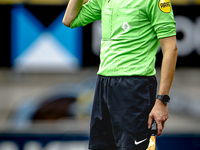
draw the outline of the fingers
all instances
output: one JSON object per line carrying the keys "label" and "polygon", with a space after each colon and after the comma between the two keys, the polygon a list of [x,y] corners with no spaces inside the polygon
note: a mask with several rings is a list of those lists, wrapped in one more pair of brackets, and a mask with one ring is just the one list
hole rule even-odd
{"label": "fingers", "polygon": [[157,136],[161,135],[163,128],[161,121],[156,120],[157,126]]}
{"label": "fingers", "polygon": [[152,122],[153,118],[153,117],[150,113],[148,120],[148,129],[152,128],[151,127]]}
{"label": "fingers", "polygon": [[157,125],[157,132],[158,130],[157,135],[157,136],[161,135],[162,132],[164,128],[165,124],[165,121],[169,118],[167,117],[161,119],[160,118],[156,118],[155,120]]}

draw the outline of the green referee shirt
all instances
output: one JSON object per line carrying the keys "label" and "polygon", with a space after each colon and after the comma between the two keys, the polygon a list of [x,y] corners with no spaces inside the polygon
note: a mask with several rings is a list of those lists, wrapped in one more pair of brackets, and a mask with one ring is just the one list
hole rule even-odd
{"label": "green referee shirt", "polygon": [[157,52],[159,45],[159,39],[176,35],[175,23],[172,9],[171,4],[169,0],[91,0],[83,6],[79,14],[71,24],[71,28],[79,27],[80,26],[84,26],[96,20],[102,20],[102,36],[100,58],[100,65],[99,70],[97,74],[105,76],[133,76],[131,75],[150,76],[155,75],[155,56]]}

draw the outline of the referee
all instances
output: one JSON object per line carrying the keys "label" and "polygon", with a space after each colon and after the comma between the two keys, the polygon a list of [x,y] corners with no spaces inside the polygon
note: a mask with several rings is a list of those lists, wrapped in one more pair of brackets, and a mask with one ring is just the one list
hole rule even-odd
{"label": "referee", "polygon": [[[100,58],[100,63],[93,104],[90,129],[89,149],[96,150],[145,150],[148,146],[151,133],[151,125],[154,119],[157,125],[157,137],[161,134],[164,127],[164,123],[168,118],[168,111],[167,104],[170,99],[168,95],[170,90],[174,74],[177,57],[176,32],[175,23],[170,0],[91,0],[83,5],[83,0],[70,0],[63,19],[63,24],[69,27],[74,28],[86,25],[97,20],[102,20],[102,36]],[[160,44],[161,45],[163,56],[161,71],[161,79],[157,96],[157,84],[155,66],[155,56]]]}

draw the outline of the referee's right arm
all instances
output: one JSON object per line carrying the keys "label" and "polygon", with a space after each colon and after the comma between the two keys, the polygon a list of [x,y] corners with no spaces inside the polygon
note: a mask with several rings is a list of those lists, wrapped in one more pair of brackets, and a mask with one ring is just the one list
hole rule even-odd
{"label": "referee's right arm", "polygon": [[63,18],[63,21],[62,21],[65,26],[70,27],[71,24],[74,19],[76,18],[80,11],[83,5],[83,1],[85,0],[70,0],[67,7],[65,14]]}

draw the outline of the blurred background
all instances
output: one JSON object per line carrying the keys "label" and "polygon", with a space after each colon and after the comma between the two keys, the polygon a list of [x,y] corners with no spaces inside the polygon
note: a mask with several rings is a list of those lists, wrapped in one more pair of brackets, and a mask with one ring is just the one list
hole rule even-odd
{"label": "blurred background", "polygon": [[[68,2],[67,0],[0,0],[0,9],[1,19],[0,28],[1,32],[0,41],[1,48],[0,63],[0,150],[87,150],[90,117],[96,77],[96,73],[98,69],[101,34],[101,22],[97,21],[84,27],[73,29],[66,28],[62,23],[62,18]],[[171,100],[169,107],[170,117],[166,123],[163,135],[157,138],[157,150],[195,150],[200,149],[200,10],[200,0],[171,0],[175,17],[177,24],[177,40],[179,53],[176,72],[170,94]],[[156,66],[158,83],[160,76],[160,66],[162,59],[162,54],[160,49],[157,54],[157,59]]]}

